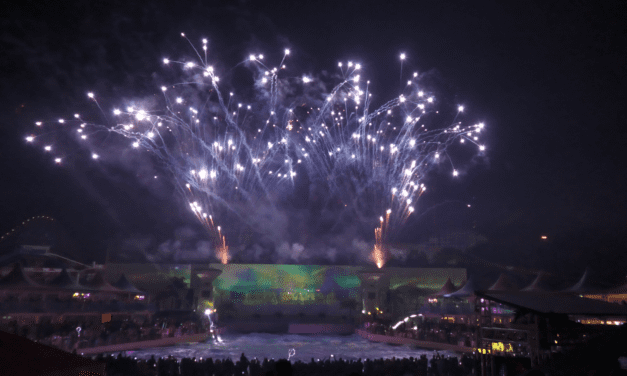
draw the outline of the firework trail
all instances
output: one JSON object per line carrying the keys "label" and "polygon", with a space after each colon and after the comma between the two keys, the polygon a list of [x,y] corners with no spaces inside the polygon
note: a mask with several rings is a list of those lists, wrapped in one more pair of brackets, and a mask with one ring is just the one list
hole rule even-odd
{"label": "firework trail", "polygon": [[[232,218],[259,231],[273,227],[272,217],[261,221],[254,214],[261,206],[279,214],[278,202],[293,189],[300,174],[306,174],[309,180],[325,186],[332,197],[338,198],[354,220],[376,226],[372,219],[383,214],[375,231],[375,245],[372,258],[379,268],[385,263],[385,243],[415,210],[416,202],[426,190],[425,180],[427,172],[435,166],[449,166],[452,176],[458,175],[448,150],[455,143],[468,143],[480,153],[486,148],[478,141],[483,124],[464,125],[458,119],[463,107],[443,126],[432,94],[420,88],[418,75],[414,73],[401,94],[372,111],[370,82],[362,78],[362,65],[352,62],[339,63],[336,84],[306,75],[296,75],[286,67],[291,50],[286,49],[279,65],[267,66],[262,54],[251,55],[239,64],[253,72],[254,84],[240,96],[221,87],[216,61],[208,55],[207,40],[203,38],[201,49],[189,43],[196,56],[190,59],[163,59],[164,66],[182,77],[181,82],[161,86],[161,100],[145,106],[119,104],[109,110],[103,108],[95,93],[86,94],[102,113],[100,121],[87,121],[77,114],[71,119],[37,123],[36,133],[26,136],[26,141],[42,147],[60,165],[63,161],[63,151],[54,147],[56,131],[74,132],[79,141],[85,142],[92,134],[104,131],[117,136],[113,144],[125,143],[128,147],[152,153],[157,163],[165,167],[195,216],[205,227],[213,239],[220,260],[227,264],[229,257],[226,237],[214,218]],[[90,147],[92,159],[104,159],[112,151],[101,145],[97,146]]]}

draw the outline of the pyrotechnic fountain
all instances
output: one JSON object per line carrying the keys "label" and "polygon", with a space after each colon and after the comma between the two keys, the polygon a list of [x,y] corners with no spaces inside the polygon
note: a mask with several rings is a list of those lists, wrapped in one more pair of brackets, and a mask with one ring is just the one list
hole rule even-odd
{"label": "pyrotechnic fountain", "polygon": [[[121,144],[154,155],[155,164],[163,166],[199,221],[213,238],[218,256],[222,263],[228,263],[229,250],[223,228],[214,223],[214,216],[231,224],[238,222],[250,227],[273,226],[272,221],[255,220],[255,213],[262,208],[268,213],[281,211],[276,198],[294,189],[299,175],[304,174],[311,181],[326,186],[330,195],[338,199],[357,221],[373,225],[373,213],[385,213],[375,231],[375,242],[372,258],[380,269],[385,263],[385,243],[415,210],[416,201],[426,191],[425,180],[428,171],[436,166],[449,166],[452,176],[459,176],[448,149],[454,143],[469,144],[482,153],[485,149],[478,138],[484,124],[463,125],[458,119],[462,105],[443,126],[434,95],[420,86],[419,75],[415,72],[401,93],[373,111],[370,81],[364,79],[361,64],[353,62],[339,62],[335,85],[328,83],[333,79],[297,74],[286,67],[290,52],[287,48],[277,65],[266,64],[264,55],[255,54],[240,63],[253,73],[254,88],[234,88],[227,94],[221,86],[220,73],[213,57],[208,55],[207,39],[203,39],[201,50],[190,43],[196,58],[163,59],[163,65],[181,76],[180,82],[161,86],[161,100],[119,104],[106,111],[95,92],[86,94],[102,113],[100,121],[89,121],[76,114],[73,119],[60,119],[56,122],[37,122],[37,132],[25,138],[53,156],[54,163],[61,164],[69,153],[55,146],[55,131],[74,132],[77,142],[83,142],[93,158],[103,162]],[[92,135],[104,131],[109,137],[107,143],[89,143]]]}

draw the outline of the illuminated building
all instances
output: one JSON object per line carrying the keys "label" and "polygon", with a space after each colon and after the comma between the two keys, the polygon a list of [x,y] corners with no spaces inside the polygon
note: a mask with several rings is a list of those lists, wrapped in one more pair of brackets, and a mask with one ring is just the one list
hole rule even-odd
{"label": "illuminated building", "polygon": [[204,312],[208,309],[215,313],[213,285],[213,282],[223,271],[202,265],[194,265],[191,267],[190,280],[190,288],[194,290],[193,305],[194,309],[198,312]]}
{"label": "illuminated building", "polygon": [[386,298],[388,296],[390,284],[390,277],[385,271],[372,269],[372,270],[363,271],[359,273],[360,287],[360,291],[362,306],[362,313],[376,315],[380,316],[385,314],[389,309]]}
{"label": "illuminated building", "polygon": [[481,328],[478,343],[480,353],[490,355],[490,362],[494,362],[493,356],[530,358],[532,367],[548,359],[552,353],[583,345],[594,335],[605,330],[597,325],[609,324],[616,325],[624,323],[627,319],[627,306],[618,305],[569,294],[544,292],[477,292],[476,304]]}

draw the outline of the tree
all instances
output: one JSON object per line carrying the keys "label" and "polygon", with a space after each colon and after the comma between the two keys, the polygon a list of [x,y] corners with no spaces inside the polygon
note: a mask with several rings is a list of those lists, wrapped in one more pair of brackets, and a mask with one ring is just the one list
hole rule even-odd
{"label": "tree", "polygon": [[340,304],[341,308],[350,310],[349,311],[349,315],[352,320],[353,316],[353,310],[356,310],[359,304],[355,299],[351,298],[347,298],[347,299],[342,300]]}
{"label": "tree", "polygon": [[161,310],[170,309],[181,309],[182,307],[181,291],[184,290],[187,292],[187,286],[184,282],[182,278],[173,277],[169,285],[163,290],[156,294],[155,299],[157,305]]}

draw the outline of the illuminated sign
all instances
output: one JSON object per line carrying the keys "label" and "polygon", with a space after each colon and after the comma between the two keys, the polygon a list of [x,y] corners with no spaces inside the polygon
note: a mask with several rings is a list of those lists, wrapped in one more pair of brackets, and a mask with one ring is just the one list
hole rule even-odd
{"label": "illuminated sign", "polygon": [[505,344],[502,342],[492,342],[492,350],[496,352],[513,352],[513,348],[511,344],[509,343]]}

